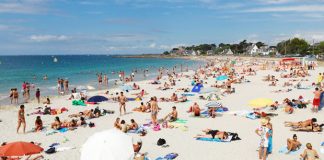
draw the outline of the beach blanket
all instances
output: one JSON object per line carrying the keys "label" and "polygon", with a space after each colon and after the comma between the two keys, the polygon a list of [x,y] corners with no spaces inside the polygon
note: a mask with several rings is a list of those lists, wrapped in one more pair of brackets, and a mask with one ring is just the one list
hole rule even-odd
{"label": "beach blanket", "polygon": [[232,136],[228,136],[228,138],[223,140],[218,138],[197,138],[195,139],[201,141],[216,142],[231,142]]}
{"label": "beach blanket", "polygon": [[81,106],[86,106],[85,102],[81,100],[73,100],[72,103],[72,105]]}
{"label": "beach blanket", "polygon": [[[287,146],[284,146],[279,149],[279,153],[284,153],[285,155],[288,151]],[[289,152],[290,155],[294,155],[298,154],[303,150],[301,148],[299,149],[298,150]]]}
{"label": "beach blanket", "polygon": [[187,126],[186,127],[184,123],[170,122],[168,122],[168,128],[177,128],[182,130],[183,131],[188,131],[188,127]]}
{"label": "beach blanket", "polygon": [[254,113],[250,113],[246,115],[246,119],[247,118],[254,120],[259,118],[254,114]]}
{"label": "beach blanket", "polygon": [[163,157],[159,157],[155,159],[157,160],[170,160],[174,159],[179,155],[176,153],[170,153],[166,155],[162,158]]}
{"label": "beach blanket", "polygon": [[195,96],[197,94],[191,93],[184,93],[180,95],[184,96]]}
{"label": "beach blanket", "polygon": [[178,119],[174,122],[177,123],[183,124],[187,123],[188,120],[182,119]]}
{"label": "beach blanket", "polygon": [[197,118],[208,118],[210,116],[206,115],[202,115],[198,116],[191,115],[188,117]]}
{"label": "beach blanket", "polygon": [[324,106],[324,92],[322,92],[320,96],[320,103],[319,110],[321,110]]}

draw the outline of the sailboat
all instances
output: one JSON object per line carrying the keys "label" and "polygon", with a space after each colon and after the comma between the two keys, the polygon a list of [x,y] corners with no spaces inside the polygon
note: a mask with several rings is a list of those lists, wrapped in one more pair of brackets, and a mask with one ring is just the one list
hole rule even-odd
{"label": "sailboat", "polygon": [[54,56],[53,62],[56,63],[58,62],[58,59],[55,57]]}

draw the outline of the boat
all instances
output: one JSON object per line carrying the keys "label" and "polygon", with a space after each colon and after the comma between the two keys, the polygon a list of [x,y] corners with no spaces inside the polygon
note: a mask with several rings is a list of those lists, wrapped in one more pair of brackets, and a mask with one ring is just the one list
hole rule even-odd
{"label": "boat", "polygon": [[54,56],[53,62],[56,63],[58,62],[58,59],[55,57]]}

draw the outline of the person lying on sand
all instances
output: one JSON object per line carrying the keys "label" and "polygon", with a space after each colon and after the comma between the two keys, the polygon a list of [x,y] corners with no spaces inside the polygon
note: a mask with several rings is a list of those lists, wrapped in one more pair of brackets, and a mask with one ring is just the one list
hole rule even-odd
{"label": "person lying on sand", "polygon": [[177,92],[181,91],[186,92],[190,92],[190,89],[188,88],[179,88],[175,91]]}
{"label": "person lying on sand", "polygon": [[300,150],[301,144],[297,139],[297,135],[295,134],[294,134],[292,139],[288,138],[287,141],[287,147],[288,151],[287,154],[288,154],[292,151],[297,151],[299,148]]}
{"label": "person lying on sand", "polygon": [[199,134],[194,137],[195,138],[210,138],[214,139],[217,138],[223,140],[227,139],[228,137],[228,133],[224,131],[214,130],[210,129],[206,129],[206,130],[201,131],[205,133],[204,135]]}
{"label": "person lying on sand", "polygon": [[304,120],[306,121],[292,122],[284,122],[285,126],[288,127],[297,127],[301,128],[310,126],[314,126],[312,125],[317,122],[317,119],[315,118],[311,118],[313,119]]}
{"label": "person lying on sand", "polygon": [[293,86],[293,84],[288,82],[284,82],[283,88],[284,87]]}
{"label": "person lying on sand", "polygon": [[180,98],[179,97],[177,101],[175,101],[176,103],[181,102],[186,102],[188,100],[186,96],[182,95]]}
{"label": "person lying on sand", "polygon": [[318,125],[320,124],[315,123],[311,126],[303,127],[292,128],[291,131],[297,131],[312,132],[321,132],[322,130],[322,126],[323,128],[324,124]]}
{"label": "person lying on sand", "polygon": [[96,117],[93,112],[95,111],[92,109],[90,110],[86,110],[82,112],[80,112],[77,114],[72,114],[68,116],[69,118],[78,117],[83,117],[92,118]]}
{"label": "person lying on sand", "polygon": [[157,88],[161,90],[166,90],[170,89],[170,86],[166,81],[163,86],[164,87],[161,86]]}
{"label": "person lying on sand", "polygon": [[164,121],[166,121],[169,117],[169,122],[173,122],[177,120],[178,118],[178,113],[175,106],[172,107],[172,112],[167,115],[163,120]]}

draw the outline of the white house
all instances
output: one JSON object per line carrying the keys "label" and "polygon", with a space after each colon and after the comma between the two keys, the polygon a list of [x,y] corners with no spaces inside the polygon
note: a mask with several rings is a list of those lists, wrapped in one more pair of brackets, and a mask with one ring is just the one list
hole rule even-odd
{"label": "white house", "polygon": [[247,54],[254,55],[255,55],[259,53],[259,51],[258,53],[259,49],[256,44],[253,44],[247,48]]}
{"label": "white house", "polygon": [[234,54],[231,49],[227,49],[223,51],[223,54],[228,55],[233,55]]}
{"label": "white house", "polygon": [[213,55],[214,53],[214,51],[212,50],[208,50],[207,53],[207,55]]}

